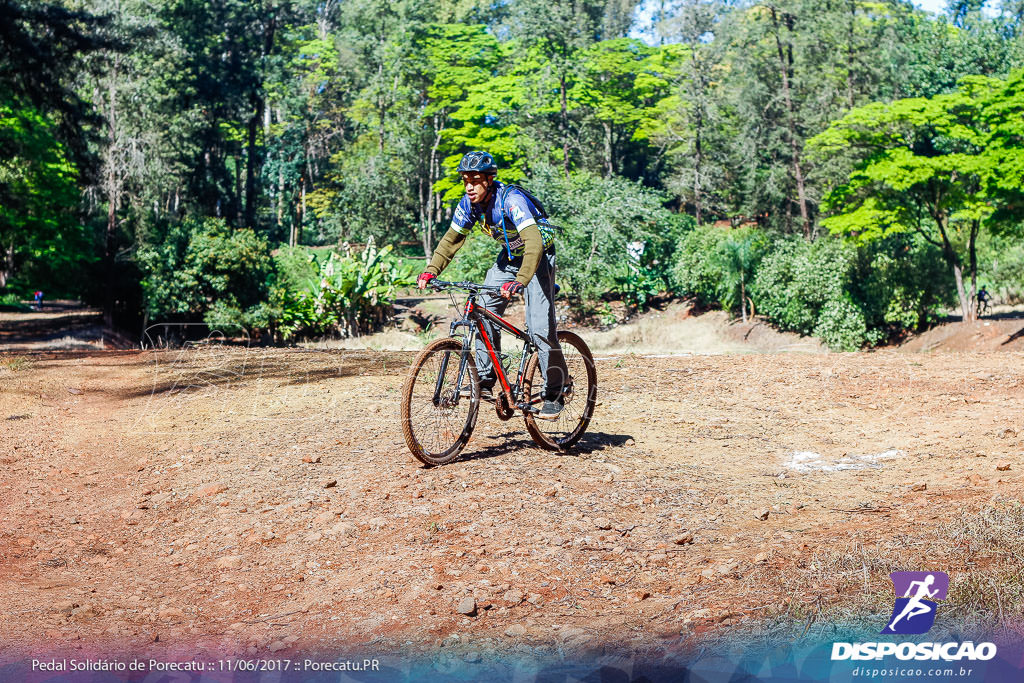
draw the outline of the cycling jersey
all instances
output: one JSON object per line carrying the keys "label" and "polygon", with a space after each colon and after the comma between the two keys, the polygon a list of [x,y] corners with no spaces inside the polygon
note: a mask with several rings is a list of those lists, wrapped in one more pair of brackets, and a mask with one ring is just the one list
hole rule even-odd
{"label": "cycling jersey", "polygon": [[[506,188],[505,184],[495,180],[493,190],[485,204],[472,204],[468,195],[464,195],[455,210],[450,228],[463,235],[468,235],[474,225],[479,222],[483,232],[497,241],[503,242],[507,239],[508,248],[512,255],[519,256],[523,255],[524,244],[518,232],[531,225],[537,225],[542,237],[545,251],[554,243],[554,232],[541,211],[525,194],[515,187]],[[504,197],[504,216],[508,219],[503,223],[502,207],[499,200]]]}

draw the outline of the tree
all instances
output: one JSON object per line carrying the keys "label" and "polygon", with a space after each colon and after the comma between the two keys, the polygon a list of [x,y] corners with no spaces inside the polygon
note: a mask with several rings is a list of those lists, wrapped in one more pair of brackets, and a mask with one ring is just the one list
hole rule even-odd
{"label": "tree", "polygon": [[740,306],[742,319],[745,324],[748,320],[748,304],[749,298],[747,292],[758,262],[763,254],[764,248],[763,240],[759,240],[756,233],[748,232],[742,236],[728,238],[721,243],[715,256],[715,260],[723,276],[719,284],[719,299],[726,309],[733,309],[738,301]]}
{"label": "tree", "polygon": [[35,259],[44,274],[52,277],[91,257],[91,242],[78,217],[78,171],[70,161],[66,149],[55,137],[57,125],[32,107],[16,106],[0,101],[0,141],[5,152],[0,158],[0,288],[5,287],[13,274],[29,259]]}
{"label": "tree", "polygon": [[422,51],[424,69],[416,75],[418,85],[416,106],[421,124],[418,142],[416,191],[419,202],[419,223],[425,254],[429,259],[435,240],[435,225],[441,223],[445,208],[443,200],[445,184],[437,185],[452,170],[445,167],[445,156],[459,156],[460,149],[452,149],[452,136],[446,135],[454,123],[453,114],[468,98],[472,89],[490,81],[494,76],[503,54],[497,39],[482,25],[434,24],[429,26],[420,39],[419,46]]}
{"label": "tree", "polygon": [[630,144],[636,142],[646,143],[652,129],[657,127],[657,104],[669,95],[684,49],[677,45],[654,49],[635,39],[619,38],[595,43],[579,53],[579,78],[568,95],[571,108],[584,110],[581,125],[590,124],[599,129],[600,144],[594,147],[600,151],[600,168],[606,178],[616,174],[626,175],[625,163]]}
{"label": "tree", "polygon": [[38,271],[57,278],[68,277],[71,265],[91,260],[94,249],[78,211],[79,188],[94,177],[98,166],[92,148],[100,121],[82,95],[74,89],[77,73],[85,67],[84,57],[117,47],[116,41],[108,34],[109,18],[68,9],[56,3],[30,3],[17,0],[0,0],[0,95],[0,284],[0,288],[28,261],[34,261]]}
{"label": "tree", "polygon": [[895,233],[915,231],[932,244],[938,246],[953,273],[964,321],[974,320],[977,283],[977,239],[981,230],[992,230],[1023,209],[1019,177],[1011,181],[1013,170],[1024,168],[1020,126],[1022,73],[1005,82],[984,77],[965,78],[958,92],[927,98],[900,99],[890,104],[876,103],[855,109],[810,142],[818,156],[849,155],[853,170],[826,195],[825,207],[833,214],[821,222],[833,232],[852,236],[864,243]]}
{"label": "tree", "polygon": [[722,208],[714,190],[721,187],[723,174],[721,166],[715,163],[715,150],[724,147],[717,138],[723,117],[718,100],[718,80],[721,76],[726,51],[719,48],[723,40],[716,40],[715,29],[723,5],[699,0],[688,0],[680,9],[677,15],[661,22],[659,29],[662,34],[681,41],[688,49],[679,53],[682,63],[672,95],[660,103],[663,109],[662,124],[651,135],[653,140],[661,143],[669,158],[666,183],[692,207],[698,225],[711,213],[716,213]]}
{"label": "tree", "polygon": [[623,15],[621,3],[607,3],[602,0],[573,0],[569,2],[550,2],[546,0],[521,0],[514,4],[510,24],[512,34],[527,49],[535,50],[544,66],[541,76],[551,80],[558,97],[557,103],[543,102],[544,108],[557,115],[557,130],[561,145],[561,158],[563,173],[568,178],[570,167],[570,141],[571,137],[568,94],[578,76],[577,53],[589,45],[604,38],[620,37],[605,31],[622,31],[624,27],[619,17]]}

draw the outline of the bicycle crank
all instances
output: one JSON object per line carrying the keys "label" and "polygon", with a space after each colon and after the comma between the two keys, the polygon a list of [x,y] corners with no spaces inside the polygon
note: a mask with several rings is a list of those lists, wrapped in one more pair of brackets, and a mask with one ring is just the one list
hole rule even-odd
{"label": "bicycle crank", "polygon": [[496,413],[499,419],[503,421],[507,421],[514,415],[515,409],[510,403],[507,396],[504,392],[499,392],[496,397],[495,404]]}

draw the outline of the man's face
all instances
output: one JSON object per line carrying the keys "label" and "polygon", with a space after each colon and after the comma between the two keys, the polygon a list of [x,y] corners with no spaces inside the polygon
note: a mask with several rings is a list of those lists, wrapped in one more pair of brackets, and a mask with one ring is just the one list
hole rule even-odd
{"label": "man's face", "polygon": [[480,203],[485,199],[493,181],[493,175],[478,173],[462,173],[461,176],[465,190],[471,201],[474,204]]}

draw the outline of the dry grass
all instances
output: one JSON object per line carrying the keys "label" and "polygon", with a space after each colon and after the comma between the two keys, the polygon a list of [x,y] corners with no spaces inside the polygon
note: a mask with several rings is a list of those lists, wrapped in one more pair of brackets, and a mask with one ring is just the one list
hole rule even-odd
{"label": "dry grass", "polygon": [[890,572],[934,569],[948,571],[951,580],[948,596],[941,604],[930,638],[952,637],[967,632],[975,635],[1000,629],[1021,630],[1024,601],[1024,505],[1014,500],[996,501],[974,512],[966,512],[947,524],[912,536],[903,535],[871,547],[856,543],[813,551],[810,559],[782,571],[763,569],[751,574],[750,579],[761,585],[775,583],[778,593],[787,597],[763,607],[764,620],[758,619],[747,635],[771,643],[807,639],[818,640],[843,633],[844,637],[874,637],[882,628],[895,600]]}
{"label": "dry grass", "polygon": [[20,372],[31,368],[31,362],[27,357],[21,356],[15,356],[4,359],[0,362],[4,368],[13,372]]}

